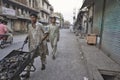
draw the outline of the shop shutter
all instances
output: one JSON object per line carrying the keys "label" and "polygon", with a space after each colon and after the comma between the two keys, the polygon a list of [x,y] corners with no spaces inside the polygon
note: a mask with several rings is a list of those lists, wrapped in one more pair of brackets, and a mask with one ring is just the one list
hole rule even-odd
{"label": "shop shutter", "polygon": [[106,0],[106,4],[104,16],[104,28],[103,32],[102,45],[102,49],[104,49],[110,56],[111,57],[116,61],[120,63],[120,0],[118,3],[118,0]]}

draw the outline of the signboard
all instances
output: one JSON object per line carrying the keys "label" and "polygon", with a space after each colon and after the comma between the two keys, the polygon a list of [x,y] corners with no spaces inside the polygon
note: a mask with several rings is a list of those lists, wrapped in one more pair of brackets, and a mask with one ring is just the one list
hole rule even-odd
{"label": "signboard", "polygon": [[6,8],[7,7],[2,7],[2,13],[3,15],[16,16],[16,13],[14,9]]}

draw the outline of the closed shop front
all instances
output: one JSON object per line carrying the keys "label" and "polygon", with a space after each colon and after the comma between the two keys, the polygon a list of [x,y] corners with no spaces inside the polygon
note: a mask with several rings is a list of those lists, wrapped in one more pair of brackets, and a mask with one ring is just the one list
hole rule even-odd
{"label": "closed shop front", "polygon": [[19,20],[14,20],[13,25],[13,30],[16,32],[26,32],[27,31],[28,21],[27,20],[23,20],[17,19]]}
{"label": "closed shop front", "polygon": [[20,24],[21,26],[21,21],[17,20],[14,20],[13,29],[15,31],[21,31],[21,27]]}
{"label": "closed shop front", "polygon": [[103,26],[103,34],[102,41],[102,45],[101,45],[103,50],[107,52],[109,56],[119,63],[120,63],[120,1],[118,0],[106,0],[105,11]]}
{"label": "closed shop front", "polygon": [[12,30],[13,28],[12,22],[13,24],[12,19],[7,19],[7,23],[8,21],[7,26],[10,31],[14,31]]}

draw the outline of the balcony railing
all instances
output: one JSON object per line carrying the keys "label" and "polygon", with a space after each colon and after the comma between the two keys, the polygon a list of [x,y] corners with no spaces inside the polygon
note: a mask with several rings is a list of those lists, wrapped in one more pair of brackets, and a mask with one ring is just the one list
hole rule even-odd
{"label": "balcony railing", "polygon": [[50,10],[42,8],[40,8],[40,10],[48,14],[50,14]]}

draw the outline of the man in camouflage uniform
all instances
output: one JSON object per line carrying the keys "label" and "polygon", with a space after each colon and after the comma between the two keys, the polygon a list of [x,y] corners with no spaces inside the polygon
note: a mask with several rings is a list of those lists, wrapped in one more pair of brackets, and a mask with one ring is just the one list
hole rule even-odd
{"label": "man in camouflage uniform", "polygon": [[[37,47],[37,50],[33,53],[35,54],[33,58],[32,65],[34,61],[34,59],[35,57],[40,56],[42,65],[41,70],[45,70],[46,59],[46,55],[48,55],[48,50],[47,43],[45,39],[46,39],[48,35],[44,33],[44,29],[42,28],[44,28],[42,24],[38,22],[37,21],[37,15],[35,14],[31,14],[30,16],[31,20],[31,24],[29,24],[28,29],[28,35],[25,41],[25,44],[28,40],[28,43],[29,51],[35,50]],[[23,76],[28,77],[30,76],[31,65],[30,65],[28,66],[27,67],[27,73],[24,75],[22,76],[25,77]]]}
{"label": "man in camouflage uniform", "polygon": [[54,56],[57,54],[57,43],[59,40],[60,33],[59,32],[59,28],[56,23],[56,17],[53,13],[53,16],[52,14],[50,18],[51,24],[47,26],[47,31],[49,35],[49,40],[52,48],[52,52],[53,58],[52,56],[53,60],[57,57]]}

